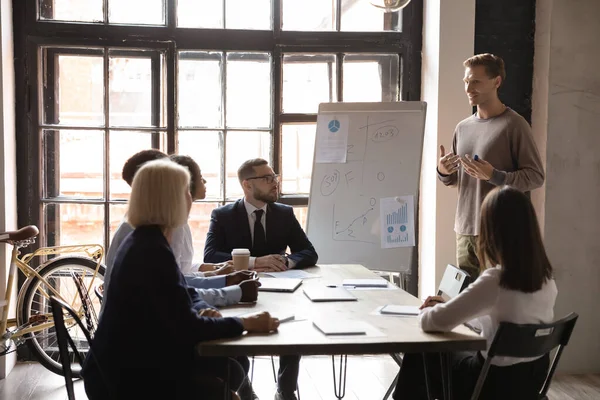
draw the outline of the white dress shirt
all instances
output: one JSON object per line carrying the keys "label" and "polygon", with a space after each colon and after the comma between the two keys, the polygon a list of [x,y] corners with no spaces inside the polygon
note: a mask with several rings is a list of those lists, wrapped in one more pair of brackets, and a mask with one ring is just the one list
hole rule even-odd
{"label": "white dress shirt", "polygon": [[[475,320],[473,324],[481,328],[481,336],[486,337],[488,349],[498,329],[499,322],[509,322],[519,324],[535,324],[552,322],[554,315],[553,309],[557,295],[557,288],[554,280],[548,280],[541,289],[533,293],[528,293],[504,288],[499,285],[501,271],[500,267],[488,269],[473,283],[457,296],[446,303],[439,304],[425,309],[421,312],[420,319],[421,328],[427,332],[448,332],[463,323]],[[529,362],[537,358],[494,357],[492,364],[499,366],[507,366],[522,362]],[[487,357],[487,351],[482,351],[483,358]]]}

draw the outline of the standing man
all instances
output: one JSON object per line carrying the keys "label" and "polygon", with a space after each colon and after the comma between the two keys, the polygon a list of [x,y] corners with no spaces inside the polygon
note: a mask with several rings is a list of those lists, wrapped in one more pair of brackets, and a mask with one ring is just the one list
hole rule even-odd
{"label": "standing man", "polygon": [[[313,246],[302,229],[290,206],[276,203],[279,194],[278,177],[265,159],[254,159],[244,162],[238,170],[238,178],[244,192],[244,198],[214,210],[211,215],[211,222],[205,245],[204,262],[223,262],[231,259],[231,251],[235,248],[246,248],[251,250],[250,268],[258,272],[277,271],[316,265],[318,256]],[[300,356],[280,356],[280,365],[278,379],[278,390],[275,400],[296,400],[296,392]],[[288,246],[291,251],[290,255],[284,254]]]}
{"label": "standing man", "polygon": [[473,56],[464,62],[465,72],[464,79],[465,91],[471,105],[477,107],[477,112],[459,123],[455,130],[452,147],[452,152],[446,153],[444,146],[440,146],[440,157],[437,168],[439,179],[447,186],[458,186],[458,200],[454,227],[457,240],[457,262],[459,267],[469,273],[474,280],[479,275],[480,269],[488,267],[480,264],[477,254],[477,241],[481,204],[487,193],[491,191],[495,186],[510,185],[526,193],[543,185],[544,173],[541,160],[532,135],[530,126],[524,118],[503,104],[498,97],[498,90],[505,78],[505,69],[503,60],[499,57],[487,53]]}

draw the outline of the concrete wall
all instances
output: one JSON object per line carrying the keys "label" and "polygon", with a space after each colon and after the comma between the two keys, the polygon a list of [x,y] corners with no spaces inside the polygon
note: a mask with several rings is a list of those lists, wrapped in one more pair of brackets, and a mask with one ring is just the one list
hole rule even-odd
{"label": "concrete wall", "polygon": [[[15,88],[14,77],[12,17],[10,0],[0,0],[0,231],[14,230],[17,226],[16,189],[16,173],[15,156],[16,152],[15,133],[15,120],[14,97]],[[10,246],[0,245],[0,298],[4,300],[8,266],[10,261]],[[8,375],[16,360],[16,352],[4,357],[0,357],[0,379]]]}
{"label": "concrete wall", "polygon": [[[554,266],[559,293],[555,313],[558,318],[574,310],[580,315],[571,343],[564,353],[560,367],[564,372],[577,373],[600,372],[600,313],[597,308],[600,289],[600,155],[600,46],[598,42],[600,35],[600,0],[538,0],[538,32],[536,46],[534,112],[539,118],[534,119],[535,131],[540,136],[547,132],[546,154],[547,170],[545,201],[545,240],[550,259]],[[544,86],[548,94],[544,98]]]}
{"label": "concrete wall", "polygon": [[464,73],[462,62],[474,53],[475,0],[426,0],[424,4],[422,86],[422,99],[428,103],[422,166],[419,250],[420,261],[419,280],[419,292],[421,297],[434,294],[447,264],[456,262],[455,235],[453,230],[457,196],[456,189],[446,187],[437,180],[436,170],[440,143],[447,149],[451,148],[453,134],[457,123],[472,113],[465,94],[462,80]]}

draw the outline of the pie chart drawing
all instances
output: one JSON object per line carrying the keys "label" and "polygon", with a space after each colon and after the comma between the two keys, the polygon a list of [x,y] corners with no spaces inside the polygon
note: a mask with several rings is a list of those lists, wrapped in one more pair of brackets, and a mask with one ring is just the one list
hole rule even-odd
{"label": "pie chart drawing", "polygon": [[340,127],[340,121],[336,119],[329,121],[328,127],[330,131],[331,132],[335,133],[335,132],[339,131]]}

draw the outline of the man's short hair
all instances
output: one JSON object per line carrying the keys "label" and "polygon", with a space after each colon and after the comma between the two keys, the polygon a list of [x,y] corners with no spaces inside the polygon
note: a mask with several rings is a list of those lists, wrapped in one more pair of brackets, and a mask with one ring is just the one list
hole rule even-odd
{"label": "man's short hair", "polygon": [[241,184],[242,181],[255,176],[254,167],[258,167],[264,165],[268,165],[268,161],[261,158],[254,158],[256,159],[251,159],[244,162],[238,169],[238,178]]}
{"label": "man's short hair", "polygon": [[482,54],[475,55],[465,60],[463,64],[465,68],[470,68],[476,66],[484,66],[486,71],[487,76],[491,79],[501,76],[501,86],[504,82],[506,76],[505,65],[503,59],[499,57],[489,53],[484,53]]}
{"label": "man's short hair", "polygon": [[161,151],[154,149],[147,149],[139,152],[130,157],[125,163],[122,170],[122,177],[131,187],[133,180],[134,176],[138,169],[145,163],[150,161],[168,157],[167,155]]}
{"label": "man's short hair", "polygon": [[190,173],[186,168],[166,159],[160,159],[145,163],[135,174],[132,184],[132,189],[127,216],[129,224],[135,228],[147,225],[159,225],[162,229],[169,228],[174,229],[184,224],[188,217],[188,209],[186,193],[189,189]]}
{"label": "man's short hair", "polygon": [[185,167],[189,170],[191,179],[190,182],[190,191],[193,198],[196,193],[196,188],[198,184],[202,178],[201,171],[199,166],[190,156],[182,155],[171,155],[169,158],[174,162],[180,165]]}

